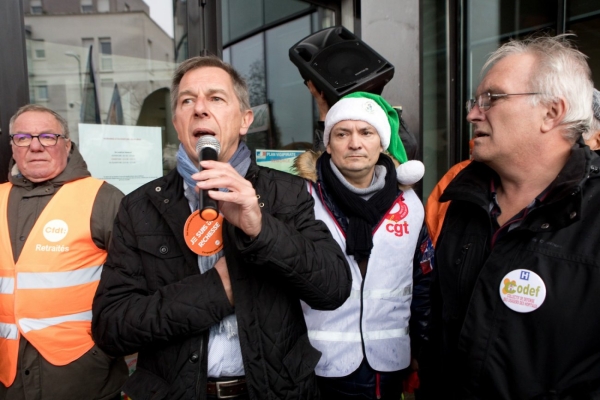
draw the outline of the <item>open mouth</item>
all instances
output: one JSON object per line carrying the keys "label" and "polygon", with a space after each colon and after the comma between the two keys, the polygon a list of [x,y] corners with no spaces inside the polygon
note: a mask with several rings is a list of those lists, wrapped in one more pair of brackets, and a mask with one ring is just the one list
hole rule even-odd
{"label": "open mouth", "polygon": [[483,137],[489,137],[490,135],[484,132],[475,132],[474,137],[475,139]]}
{"label": "open mouth", "polygon": [[215,133],[212,131],[208,129],[202,128],[198,128],[193,131],[193,136],[196,138],[198,138],[204,135],[208,135],[215,136]]}

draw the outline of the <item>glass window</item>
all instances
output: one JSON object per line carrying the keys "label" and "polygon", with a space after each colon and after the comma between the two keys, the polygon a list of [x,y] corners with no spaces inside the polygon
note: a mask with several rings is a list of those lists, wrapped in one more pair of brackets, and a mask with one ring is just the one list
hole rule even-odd
{"label": "glass window", "polygon": [[427,173],[423,179],[423,194],[425,200],[433,188],[448,169],[448,142],[450,138],[448,130],[448,93],[446,81],[447,77],[447,19],[445,2],[433,0],[425,0],[422,7],[423,11],[422,26],[422,44],[423,48],[422,65],[423,97],[422,116],[423,159]]}
{"label": "glass window", "polygon": [[106,71],[110,71],[113,69],[112,58],[112,47],[110,38],[99,38],[100,49],[100,53],[101,57],[100,62],[101,70]]}
{"label": "glass window", "polygon": [[[512,38],[521,39],[538,32],[547,32],[553,35],[557,22],[557,6],[550,7],[548,2],[544,0],[502,0],[486,1],[468,0],[467,5],[468,10],[466,24],[467,32],[465,39],[466,62],[463,74],[464,80],[464,88],[461,98],[457,99],[461,105],[474,95],[480,80],[481,69],[491,53]],[[461,143],[456,145],[465,147],[472,134],[472,127],[470,123],[464,122],[461,134]],[[466,120],[466,111],[460,106],[462,121]]]}
{"label": "glass window", "polygon": [[523,38],[537,31],[550,30],[556,27],[557,7],[549,7],[546,0],[530,0],[526,1],[510,0],[481,1],[469,0],[468,4],[469,14],[467,25],[468,32],[467,41],[468,62],[467,69],[467,89],[466,96],[471,96],[479,82],[479,75],[482,67],[491,52],[495,51],[500,46],[511,38]]}
{"label": "glass window", "polygon": [[[266,88],[266,83],[264,59],[264,34],[261,33],[240,42],[230,47],[224,51],[224,61],[228,62],[245,78],[248,88],[251,107],[262,106],[267,105]],[[264,148],[275,144],[271,130],[255,132],[252,127],[246,137],[247,143],[251,150],[258,148]]]}
{"label": "glass window", "polygon": [[222,35],[229,38],[224,43],[237,39],[264,25],[263,16],[263,0],[223,0],[222,13],[222,18],[227,19],[227,23],[223,23],[223,27],[229,27],[228,35]]}
{"label": "glass window", "polygon": [[[30,98],[33,103],[42,103],[67,119],[73,142],[77,144],[87,162],[93,176],[106,179],[127,193],[144,183],[137,178],[144,175],[149,180],[159,176],[173,167],[178,144],[177,135],[172,126],[169,97],[170,80],[175,69],[173,39],[144,13],[118,11],[87,14],[83,15],[79,12],[61,13],[59,18],[47,9],[43,15],[32,16],[25,14],[25,25],[30,25],[33,38],[26,39],[31,50],[28,54]],[[115,176],[108,174],[108,162],[115,154],[133,154],[137,157],[129,157],[127,165],[121,165]],[[136,181],[123,187],[115,181],[117,174],[122,182]],[[38,60],[41,43],[46,57]],[[90,165],[104,165],[104,170],[95,170]],[[142,163],[136,167],[131,161],[135,158]],[[98,32],[110,32],[111,36],[99,36]],[[136,148],[132,150],[128,143],[135,143]],[[71,1],[79,8],[81,1]],[[159,172],[148,173],[157,167]],[[93,1],[94,8],[100,3]]]}
{"label": "glass window", "polygon": [[265,20],[265,24],[267,24],[281,19],[291,15],[298,12],[305,10],[311,7],[307,2],[299,0],[264,0]]}
{"label": "glass window", "polygon": [[266,49],[268,97],[273,116],[273,128],[279,147],[287,149],[312,149],[313,137],[313,130],[312,97],[303,83],[303,79],[294,64],[289,60],[288,51],[291,46],[311,33],[311,26],[310,15],[303,17],[277,27],[266,32]]}
{"label": "glass window", "polygon": [[30,0],[30,10],[31,14],[38,14],[38,15],[43,13],[42,0]]}
{"label": "glass window", "polygon": [[94,10],[92,2],[92,0],[81,0],[81,12],[84,13],[92,13]]}
{"label": "glass window", "polygon": [[32,42],[34,50],[34,59],[39,60],[45,59],[46,58],[45,45],[44,40],[33,40]]}
{"label": "glass window", "polygon": [[152,54],[152,42],[149,38],[147,41],[147,67],[149,71],[152,71],[153,70],[153,66],[152,59],[153,61]]}
{"label": "glass window", "polygon": [[47,101],[49,97],[48,94],[48,89],[47,82],[43,81],[37,81],[39,82],[34,82],[35,92],[35,100],[38,102],[43,102]]}

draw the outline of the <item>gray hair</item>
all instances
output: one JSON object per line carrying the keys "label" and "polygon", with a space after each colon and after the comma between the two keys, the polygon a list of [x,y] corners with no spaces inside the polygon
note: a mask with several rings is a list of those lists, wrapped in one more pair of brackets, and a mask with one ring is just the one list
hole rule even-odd
{"label": "gray hair", "polygon": [[64,118],[59,114],[52,110],[44,106],[35,104],[28,104],[19,108],[16,112],[11,118],[9,122],[9,134],[13,134],[13,126],[17,118],[21,115],[27,112],[43,112],[51,114],[57,121],[61,126],[62,130],[61,134],[67,139],[70,139],[70,134],[68,124],[65,118]]}
{"label": "gray hair", "polygon": [[594,117],[591,124],[589,131],[583,134],[583,138],[588,141],[592,137],[594,133],[600,131],[600,91],[594,88],[593,93],[593,97],[592,108]]}
{"label": "gray hair", "polygon": [[531,37],[523,40],[512,40],[499,48],[491,55],[485,64],[482,71],[486,70],[507,56],[518,54],[530,54],[536,58],[536,68],[531,77],[529,88],[523,90],[539,93],[539,95],[531,96],[531,101],[534,106],[541,102],[547,104],[557,101],[561,98],[565,99],[567,108],[565,116],[562,122],[566,129],[564,137],[573,142],[589,129],[592,119],[592,112],[590,105],[592,98],[593,83],[591,79],[591,72],[585,55],[575,48],[569,38],[573,34],[565,34],[552,37],[548,36]]}
{"label": "gray hair", "polygon": [[234,91],[240,104],[240,110],[243,112],[250,109],[249,95],[246,83],[244,79],[234,68],[217,57],[213,56],[197,56],[182,62],[178,67],[173,76],[171,87],[171,107],[173,115],[175,114],[179,92],[179,85],[185,74],[192,70],[204,67],[216,67],[221,69],[228,73],[232,80]]}

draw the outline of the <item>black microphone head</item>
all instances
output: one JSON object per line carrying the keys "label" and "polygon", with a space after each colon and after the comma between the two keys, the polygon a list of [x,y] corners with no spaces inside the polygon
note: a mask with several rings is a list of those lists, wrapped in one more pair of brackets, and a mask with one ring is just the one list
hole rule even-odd
{"label": "black microphone head", "polygon": [[197,154],[200,154],[201,150],[205,148],[211,148],[215,150],[218,156],[220,152],[220,144],[218,140],[213,136],[209,135],[204,135],[199,138],[197,142],[196,149]]}

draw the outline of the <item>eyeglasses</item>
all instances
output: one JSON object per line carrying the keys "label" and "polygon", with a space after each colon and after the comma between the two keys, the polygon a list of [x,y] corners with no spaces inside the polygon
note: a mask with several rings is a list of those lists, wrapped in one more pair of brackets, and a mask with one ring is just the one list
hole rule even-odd
{"label": "eyeglasses", "polygon": [[49,147],[53,146],[57,144],[59,138],[64,138],[67,140],[63,135],[50,133],[42,133],[38,135],[33,135],[26,133],[16,133],[18,134],[9,135],[15,145],[19,147],[26,147],[30,146],[34,138],[37,138],[41,145],[45,147]]}
{"label": "eyeglasses", "polygon": [[492,102],[500,98],[509,96],[524,95],[537,95],[541,93],[524,93],[498,94],[494,94],[488,92],[480,94],[476,99],[471,99],[466,102],[466,110],[469,114],[476,104],[481,111],[486,111],[492,106]]}

